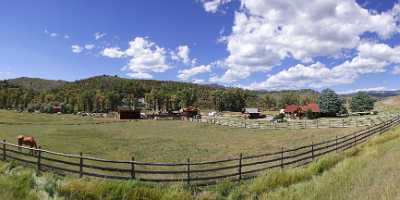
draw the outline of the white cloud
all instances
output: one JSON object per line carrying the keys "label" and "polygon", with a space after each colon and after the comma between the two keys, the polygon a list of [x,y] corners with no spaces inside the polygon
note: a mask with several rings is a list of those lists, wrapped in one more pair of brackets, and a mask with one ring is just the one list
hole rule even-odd
{"label": "white cloud", "polygon": [[200,1],[203,3],[203,8],[204,6],[205,11],[213,13],[216,13],[217,12],[219,7],[224,4],[231,2],[231,0],[204,0]]}
{"label": "white cloud", "polygon": [[87,50],[90,50],[94,48],[96,46],[93,44],[87,44],[83,47]]}
{"label": "white cloud", "polygon": [[135,73],[128,73],[127,75],[133,78],[142,79],[150,79],[154,77],[151,75],[152,74],[142,72],[139,72]]}
{"label": "white cloud", "polygon": [[82,47],[78,45],[72,45],[71,48],[72,48],[72,52],[75,53],[81,53],[83,51],[83,47]]}
{"label": "white cloud", "polygon": [[122,69],[129,72],[128,75],[132,77],[139,78],[152,78],[151,73],[160,73],[165,71],[171,68],[167,62],[167,58],[168,59],[166,50],[148,39],[143,37],[137,37],[129,42],[129,48],[125,50],[121,50],[117,47],[110,48],[106,48],[100,53],[104,56],[112,58],[120,58],[125,57],[129,58],[129,63]]}
{"label": "white cloud", "polygon": [[163,72],[164,72],[170,68],[166,62],[167,58],[165,49],[160,47],[153,42],[145,38],[140,37],[136,37],[133,41],[129,42],[130,46],[125,52],[125,53],[130,59],[126,69],[135,73]]}
{"label": "white cloud", "polygon": [[194,67],[188,69],[180,70],[177,72],[179,73],[177,77],[182,80],[188,80],[192,77],[197,75],[200,74],[211,72],[211,65],[203,65]]}
{"label": "white cloud", "polygon": [[95,32],[97,33],[94,33],[95,40],[98,40],[106,36],[108,34],[100,32]]}
{"label": "white cloud", "polygon": [[64,35],[64,39],[70,39],[70,36],[68,35]]}
{"label": "white cloud", "polygon": [[48,31],[46,28],[44,31],[45,34],[51,37],[57,37],[60,35],[57,33]]}
{"label": "white cloud", "polygon": [[186,64],[187,64],[193,61],[189,58],[190,50],[188,46],[186,45],[181,45],[183,46],[178,46],[176,52],[171,52],[171,57],[173,60],[177,60],[182,62]]}
{"label": "white cloud", "polygon": [[398,75],[400,75],[400,67],[399,66],[395,66],[397,67],[394,67],[393,72],[393,74]]}
{"label": "white cloud", "polygon": [[112,47],[110,48],[106,48],[100,53],[104,56],[112,58],[120,58],[125,56],[125,52],[120,50],[120,48],[116,47]]}
{"label": "white cloud", "polygon": [[225,60],[226,73],[220,77],[216,77],[219,81],[228,83],[247,78],[253,73],[262,72],[267,72],[287,58],[293,58],[305,64],[312,63],[316,56],[338,57],[343,55],[344,51],[353,49],[358,47],[363,33],[370,32],[376,33],[381,38],[388,38],[399,30],[396,24],[400,8],[397,4],[392,10],[378,14],[370,12],[360,6],[353,0],[311,0],[306,3],[302,1],[276,0],[241,0],[241,9],[235,13],[234,25],[231,34],[222,39],[226,42],[229,55]]}
{"label": "white cloud", "polygon": [[379,44],[367,42],[362,42],[357,49],[358,53],[355,57],[331,68],[330,68],[319,62],[309,65],[299,64],[282,71],[269,77],[264,82],[254,83],[246,87],[250,89],[267,89],[274,90],[283,89],[314,88],[318,88],[336,85],[353,83],[359,77],[364,74],[385,72],[390,65],[400,63],[400,46],[394,47],[393,48],[385,44]]}
{"label": "white cloud", "polygon": [[203,79],[193,79],[192,82],[196,84],[201,84],[205,83],[205,80]]}

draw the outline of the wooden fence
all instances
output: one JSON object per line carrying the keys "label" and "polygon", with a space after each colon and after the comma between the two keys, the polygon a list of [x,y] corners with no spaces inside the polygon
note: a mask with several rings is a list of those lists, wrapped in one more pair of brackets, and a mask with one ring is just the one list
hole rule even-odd
{"label": "wooden fence", "polygon": [[273,122],[265,120],[251,120],[232,117],[216,117],[203,119],[201,122],[203,122],[225,126],[242,128],[263,129],[296,129],[319,128],[339,128],[360,127],[364,127],[376,125],[388,120],[397,115],[393,113],[388,113],[375,116],[363,117],[357,117],[337,118],[331,119],[327,118],[311,120],[292,120],[285,122]]}
{"label": "wooden fence", "polygon": [[111,179],[127,180],[134,179],[146,182],[168,183],[179,182],[184,182],[189,185],[198,186],[202,186],[214,184],[221,180],[226,179],[233,181],[239,181],[256,177],[257,175],[270,169],[277,168],[298,167],[309,163],[326,154],[345,150],[351,148],[364,142],[369,138],[374,135],[383,133],[389,129],[400,124],[400,114],[386,121],[374,126],[369,127],[364,130],[340,137],[336,137],[326,141],[321,142],[290,149],[282,149],[278,152],[255,155],[245,155],[241,154],[236,157],[213,161],[193,162],[189,159],[181,163],[166,163],[144,162],[136,161],[132,156],[132,160],[108,160],[86,156],[82,153],[78,154],[65,154],[42,149],[33,149],[9,143],[4,140],[0,142],[0,157],[4,160],[14,160],[36,166],[38,171],[51,171],[60,174],[76,175],[80,177],[87,176]]}

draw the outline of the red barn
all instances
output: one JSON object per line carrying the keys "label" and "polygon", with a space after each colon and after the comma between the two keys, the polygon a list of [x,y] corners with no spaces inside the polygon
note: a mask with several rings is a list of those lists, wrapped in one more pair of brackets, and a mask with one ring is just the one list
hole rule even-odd
{"label": "red barn", "polygon": [[299,105],[287,105],[285,109],[284,108],[284,112],[287,116],[294,117],[303,117],[306,112],[308,112],[308,110],[311,110],[314,116],[316,116],[320,114],[320,110],[319,106],[315,103],[309,103],[309,104],[301,106]]}

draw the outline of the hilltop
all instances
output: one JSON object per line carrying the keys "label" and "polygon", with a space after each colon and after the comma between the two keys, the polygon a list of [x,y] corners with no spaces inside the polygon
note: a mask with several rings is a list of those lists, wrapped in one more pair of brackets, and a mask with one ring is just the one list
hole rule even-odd
{"label": "hilltop", "polygon": [[36,91],[44,91],[54,89],[62,86],[68,83],[67,81],[59,80],[50,80],[38,78],[22,77],[19,78],[6,80],[7,81],[12,84],[16,86],[19,86],[24,88],[29,89]]}

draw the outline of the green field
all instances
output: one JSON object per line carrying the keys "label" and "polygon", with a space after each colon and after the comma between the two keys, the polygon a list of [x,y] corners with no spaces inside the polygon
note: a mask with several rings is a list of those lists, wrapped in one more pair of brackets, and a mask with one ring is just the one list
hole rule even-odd
{"label": "green field", "polygon": [[290,200],[305,199],[314,200],[381,199],[394,200],[400,198],[400,191],[398,185],[400,181],[398,160],[400,159],[400,128],[396,128],[382,135],[374,137],[364,145],[348,151],[322,157],[308,166],[293,169],[275,170],[270,170],[267,174],[250,181],[245,181],[240,184],[224,181],[215,186],[211,186],[200,190],[188,188],[183,185],[160,185],[146,184],[135,181],[115,181],[92,178],[79,179],[72,177],[59,177],[49,173],[36,174],[34,168],[24,167],[14,163],[5,163],[0,160],[0,199],[19,200],[60,199],[78,200],[87,199],[95,200],[114,199],[137,200],[141,199],[158,200],[248,200],[254,199],[265,200]]}
{"label": "green field", "polygon": [[[320,141],[351,133],[359,129],[352,128],[285,130],[263,130],[236,128],[232,128],[201,123],[195,123],[184,121],[160,121],[146,120],[121,123],[99,124],[93,123],[104,121],[104,119],[85,118],[72,115],[61,115],[20,113],[0,111],[0,138],[4,139],[15,144],[17,135],[31,135],[35,137],[42,148],[65,153],[77,153],[82,152],[87,155],[110,159],[129,159],[134,155],[137,160],[144,161],[171,162],[182,161],[189,157],[194,161],[221,159],[238,155],[242,152],[246,155],[276,151],[283,147],[288,148]],[[11,124],[9,123],[29,123],[27,124]],[[81,125],[65,125],[65,124],[78,124]]]}

